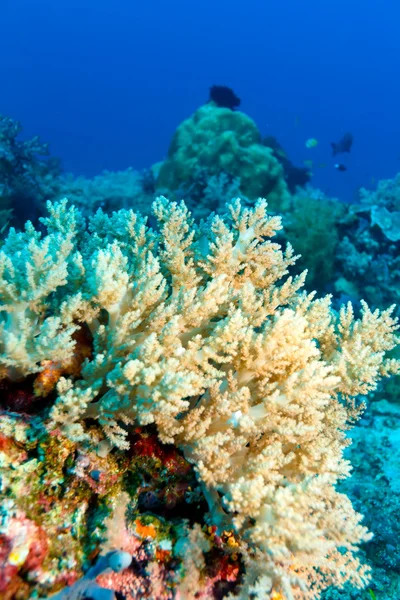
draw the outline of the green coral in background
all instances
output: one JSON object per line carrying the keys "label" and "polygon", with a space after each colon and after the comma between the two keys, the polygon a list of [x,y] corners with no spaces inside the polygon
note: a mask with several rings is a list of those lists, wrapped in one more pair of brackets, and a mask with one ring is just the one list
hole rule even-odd
{"label": "green coral in background", "polygon": [[171,142],[167,158],[160,168],[157,180],[157,189],[175,191],[192,183],[200,170],[205,170],[210,178],[225,173],[233,179],[239,178],[242,194],[255,201],[259,196],[267,197],[271,206],[282,206],[288,195],[282,166],[273,155],[273,151],[261,143],[261,135],[254,121],[242,112],[218,107],[211,103],[201,107],[178,127]]}
{"label": "green coral in background", "polygon": [[306,189],[291,197],[289,208],[283,215],[283,221],[285,237],[293,244],[300,256],[297,266],[301,271],[307,268],[307,287],[325,293],[327,285],[333,281],[335,274],[335,260],[337,247],[339,240],[339,234],[338,227],[340,218],[345,212],[345,206],[334,199],[330,199],[318,190]]}

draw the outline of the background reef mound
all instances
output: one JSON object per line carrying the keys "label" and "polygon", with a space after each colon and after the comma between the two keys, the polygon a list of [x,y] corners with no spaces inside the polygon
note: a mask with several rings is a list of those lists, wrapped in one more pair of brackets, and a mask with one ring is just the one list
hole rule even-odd
{"label": "background reef mound", "polygon": [[[102,580],[104,586],[133,598],[146,576],[176,597],[190,598],[201,592],[205,598],[317,598],[329,585],[364,587],[370,576],[357,557],[357,546],[370,537],[348,498],[335,485],[349,474],[350,464],[342,455],[349,442],[345,433],[363,410],[357,399],[375,389],[380,379],[398,371],[398,362],[387,357],[396,343],[392,310],[371,312],[365,304],[358,320],[349,304],[334,312],[329,297],[318,299],[302,290],[304,275],[286,277],[295,258],[290,244],[284,250],[271,239],[281,227],[280,217],[268,216],[264,199],[248,210],[236,199],[225,214],[196,225],[184,204],[171,203],[161,196],[152,206],[158,227],[150,229],[141,215],[124,209],[109,216],[99,211],[87,221],[65,201],[48,205],[49,215],[42,219],[43,235],[29,223],[21,234],[11,229],[0,251],[1,298],[0,363],[5,413],[0,420],[6,468],[1,490],[6,571],[2,582],[6,589],[17,580],[46,594],[76,582],[82,561],[92,561],[96,553],[120,550],[135,557],[128,569]],[[43,539],[39,555],[14,535],[16,522],[33,532],[23,540]],[[72,557],[63,554],[59,537],[72,548]],[[92,523],[103,512],[103,527]],[[217,555],[217,573],[208,567]],[[39,508],[24,501],[37,497]],[[164,597],[152,589],[149,598]],[[162,481],[156,485],[156,464]]]}
{"label": "background reef mound", "polygon": [[184,186],[188,187],[198,179],[198,173],[205,170],[210,178],[224,173],[233,179],[239,178],[242,193],[253,200],[262,197],[268,197],[271,203],[283,202],[287,191],[283,167],[274,155],[273,149],[262,144],[261,136],[254,121],[242,112],[219,107],[212,102],[202,106],[190,117],[181,123],[174,134],[169,150],[167,159],[160,166],[156,182],[157,189],[176,191]]}

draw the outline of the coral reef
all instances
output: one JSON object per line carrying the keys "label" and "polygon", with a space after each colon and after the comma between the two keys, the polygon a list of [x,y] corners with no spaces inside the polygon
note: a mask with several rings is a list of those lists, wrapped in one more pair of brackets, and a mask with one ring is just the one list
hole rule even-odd
{"label": "coral reef", "polygon": [[4,233],[10,224],[21,228],[27,219],[34,220],[45,213],[45,204],[47,200],[58,201],[66,197],[86,216],[93,214],[99,207],[108,212],[122,208],[134,208],[148,215],[155,196],[155,177],[152,169],[140,172],[131,168],[116,172],[105,171],[99,175],[91,178],[62,173],[60,161],[50,156],[47,144],[43,144],[37,136],[29,140],[19,140],[22,129],[21,124],[8,117],[0,115],[0,234]]}
{"label": "coral reef", "polygon": [[205,219],[213,212],[220,214],[224,213],[226,209],[226,204],[239,197],[242,203],[250,206],[255,203],[243,195],[240,185],[240,180],[237,178],[233,178],[222,172],[219,175],[209,176],[208,171],[199,169],[195,173],[194,181],[184,190],[179,190],[176,192],[170,192],[171,199],[180,201],[183,194],[185,203],[191,211],[194,217],[198,220]]}
{"label": "coral reef", "polygon": [[114,172],[106,171],[92,178],[87,178],[83,176],[64,175],[59,177],[56,184],[56,192],[48,199],[59,200],[66,197],[86,216],[93,214],[99,208],[106,212],[110,212],[124,208],[132,208],[146,214],[150,212],[152,202],[154,198],[154,183],[151,172],[142,172],[129,168],[123,171]]}
{"label": "coral reef", "polygon": [[[41,389],[41,402],[30,417],[7,415],[0,420],[5,449],[3,461],[17,463],[7,470],[2,492],[6,518],[29,519],[45,531],[53,550],[25,577],[30,548],[24,548],[12,577],[22,577],[27,586],[36,577],[36,586],[55,592],[79,579],[84,558],[93,561],[95,553],[119,550],[131,554],[133,563],[121,573],[99,575],[100,584],[132,598],[143,597],[143,581],[151,580],[150,598],[176,597],[233,598],[298,599],[317,598],[327,586],[365,585],[370,577],[356,555],[358,544],[371,538],[347,496],[336,489],[337,483],[348,476],[351,467],[343,452],[350,442],[346,434],[364,409],[358,398],[375,390],[380,379],[398,371],[400,364],[389,356],[396,343],[392,310],[371,312],[365,303],[357,320],[350,304],[335,312],[328,298],[317,299],[301,290],[305,276],[285,277],[295,258],[290,244],[285,250],[270,240],[281,227],[280,217],[268,216],[264,199],[249,210],[236,199],[225,213],[196,226],[184,204],[172,203],[161,197],[152,205],[158,228],[150,230],[142,216],[126,209],[108,216],[100,210],[86,222],[78,210],[64,202],[48,204],[49,216],[40,220],[47,233],[41,235],[29,222],[23,232],[10,231],[0,251],[1,284],[0,374],[12,397],[30,384],[32,393]],[[17,436],[31,449],[27,455],[11,451]],[[14,545],[6,529],[8,549],[4,564],[10,563]],[[40,453],[49,464],[48,471],[38,473]],[[103,518],[96,523],[95,513],[110,512],[108,525]],[[32,505],[32,497],[42,497],[44,510]],[[68,539],[74,541],[67,556],[62,554]],[[37,411],[41,411],[37,433],[33,435]],[[25,394],[19,406],[31,405]]]}
{"label": "coral reef", "polygon": [[105,572],[119,573],[129,567],[132,561],[132,556],[127,552],[116,551],[109,551],[106,555],[100,557],[96,564],[89,569],[81,579],[51,597],[54,600],[73,600],[77,598],[84,598],[87,600],[114,600],[115,596],[114,591],[101,586],[101,585],[95,580]]}
{"label": "coral reef", "polygon": [[393,303],[399,304],[400,298],[400,173],[392,180],[384,180],[379,182],[376,191],[370,192],[365,189],[360,189],[360,203],[352,206],[340,225],[342,238],[337,250],[337,279],[335,283],[336,291],[355,298],[364,298],[373,306],[388,306]]}
{"label": "coral reef", "polygon": [[340,222],[346,213],[346,207],[334,199],[327,198],[321,191],[310,188],[306,188],[291,196],[289,205],[283,216],[284,236],[296,249],[300,256],[296,266],[301,270],[307,269],[307,288],[324,293],[332,288],[335,280],[335,273],[339,240],[339,230]]}
{"label": "coral reef", "polygon": [[[113,450],[102,440],[100,431],[93,427],[89,431],[96,446],[73,443],[64,437],[47,433],[38,417],[1,412],[0,417],[0,480],[1,484],[0,537],[1,542],[0,593],[4,600],[32,598],[31,593],[65,599],[86,598],[115,598],[114,592],[123,592],[126,600],[142,598],[162,599],[175,597],[178,589],[183,594],[196,579],[199,589],[204,589],[204,598],[217,598],[219,590],[229,590],[239,579],[240,560],[234,534],[229,530],[217,536],[215,527],[191,525],[188,517],[202,520],[206,507],[200,493],[193,468],[175,447],[160,444],[156,435],[137,428],[130,437],[131,445],[129,453]],[[109,564],[110,557],[123,558],[123,570],[117,573],[115,562]]]}
{"label": "coral reef", "polygon": [[36,218],[40,213],[41,207],[47,199],[54,198],[53,189],[53,182],[60,172],[59,160],[49,157],[48,145],[42,143],[38,137],[23,141],[19,139],[22,128],[20,122],[0,114],[0,209],[0,229],[5,226],[2,222],[12,221],[21,225],[28,218]]}
{"label": "coral reef", "polygon": [[[373,538],[363,549],[364,558],[373,566],[370,588],[374,591],[377,600],[397,600],[400,596],[400,526],[398,517],[400,505],[400,487],[399,483],[400,447],[399,441],[400,421],[400,405],[386,400],[375,400],[351,433],[352,443],[346,452],[354,468],[352,477],[340,483],[340,490],[350,497],[355,507],[365,515],[365,524],[373,534]],[[323,594],[323,600],[364,600],[369,593],[348,589],[338,591],[332,589]]]}
{"label": "coral reef", "polygon": [[161,191],[176,191],[184,186],[189,187],[195,182],[198,171],[206,171],[208,177],[217,176],[224,173],[233,179],[239,178],[241,191],[253,201],[262,196],[268,197],[269,203],[274,206],[282,206],[287,196],[287,189],[281,164],[274,156],[273,150],[262,144],[261,137],[254,121],[242,112],[220,107],[211,102],[201,107],[177,128],[170,146],[167,158],[161,166],[157,180],[157,189]]}

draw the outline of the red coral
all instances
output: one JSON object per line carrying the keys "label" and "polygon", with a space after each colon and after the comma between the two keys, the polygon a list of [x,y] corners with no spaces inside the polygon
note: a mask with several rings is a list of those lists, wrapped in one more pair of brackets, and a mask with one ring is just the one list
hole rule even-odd
{"label": "red coral", "polygon": [[163,467],[175,475],[184,476],[190,473],[192,469],[190,464],[179,452],[175,446],[164,444],[160,442],[156,433],[148,433],[137,427],[131,446],[131,454],[138,456],[152,458],[160,461]]}
{"label": "red coral", "polygon": [[47,554],[49,546],[47,536],[45,532],[41,527],[36,525],[36,530],[34,540],[30,547],[29,552],[23,567],[24,572],[34,571],[40,568]]}
{"label": "red coral", "polygon": [[11,439],[3,434],[0,434],[0,451],[5,452],[12,448],[13,442]]}

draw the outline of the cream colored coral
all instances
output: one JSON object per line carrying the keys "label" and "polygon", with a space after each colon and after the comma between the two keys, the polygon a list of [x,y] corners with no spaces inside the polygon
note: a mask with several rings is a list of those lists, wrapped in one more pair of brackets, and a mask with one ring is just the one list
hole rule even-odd
{"label": "cream colored coral", "polygon": [[[349,475],[350,467],[342,452],[349,442],[346,433],[363,406],[356,397],[375,388],[380,378],[398,370],[398,363],[385,357],[395,344],[395,324],[390,311],[371,313],[365,304],[358,320],[349,305],[336,315],[329,298],[317,299],[301,290],[305,275],[293,279],[286,276],[295,259],[291,246],[284,251],[270,239],[280,227],[280,218],[268,216],[266,200],[259,200],[253,209],[243,208],[239,199],[230,205],[226,217],[215,216],[199,227],[194,224],[185,206],[158,199],[153,208],[161,231],[150,232],[143,221],[129,210],[108,217],[100,212],[90,221],[88,231],[75,234],[73,251],[76,261],[69,262],[67,282],[54,305],[66,327],[83,320],[93,333],[93,358],[83,365],[81,378],[76,382],[61,379],[48,428],[62,428],[73,440],[85,437],[85,417],[97,419],[112,443],[123,449],[128,446],[126,439],[131,424],[156,424],[161,441],[177,444],[195,467],[209,506],[211,522],[221,528],[234,526],[240,536],[247,567],[242,597],[256,589],[260,598],[311,599],[330,584],[342,585],[347,580],[361,587],[369,578],[355,555],[357,544],[369,537],[347,498],[334,490],[338,480]],[[60,215],[52,224],[52,230],[63,230],[65,206],[56,208]]]}
{"label": "cream colored coral", "polygon": [[[41,361],[54,359],[61,360],[68,359],[72,352],[74,344],[71,337],[76,328],[72,323],[65,327],[59,315],[48,315],[49,297],[66,284],[68,279],[68,263],[73,260],[74,240],[77,234],[77,213],[73,208],[67,209],[65,200],[54,208],[50,205],[51,214],[45,221],[48,226],[49,233],[44,239],[28,221],[24,232],[18,234],[12,227],[0,251],[0,370],[4,376],[16,379],[39,370]],[[53,227],[56,221],[58,227]]]}

